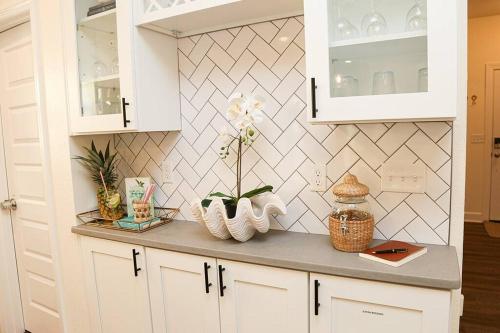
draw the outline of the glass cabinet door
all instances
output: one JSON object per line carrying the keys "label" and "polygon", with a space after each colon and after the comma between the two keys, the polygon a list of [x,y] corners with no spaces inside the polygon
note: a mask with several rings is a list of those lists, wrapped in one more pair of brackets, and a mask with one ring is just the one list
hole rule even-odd
{"label": "glass cabinet door", "polygon": [[88,117],[118,115],[122,113],[120,87],[119,62],[117,42],[117,23],[116,8],[102,8],[99,13],[99,2],[95,0],[76,0],[76,15],[78,24],[77,37],[80,88],[81,96],[81,117]]}
{"label": "glass cabinet door", "polygon": [[317,0],[304,2],[305,14],[306,50],[308,85],[308,96],[310,103],[309,122],[370,122],[383,121],[452,119],[456,113],[456,101],[458,62],[458,8],[456,0]]}
{"label": "glass cabinet door", "polygon": [[328,2],[329,45],[331,92],[331,97],[339,97],[426,92],[428,84],[427,21],[427,0],[333,0]]}

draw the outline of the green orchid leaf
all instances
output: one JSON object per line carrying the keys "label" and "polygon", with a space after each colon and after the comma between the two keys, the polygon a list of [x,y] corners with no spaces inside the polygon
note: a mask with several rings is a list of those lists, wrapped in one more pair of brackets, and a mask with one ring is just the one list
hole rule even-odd
{"label": "green orchid leaf", "polygon": [[204,199],[203,201],[202,199],[201,205],[202,203],[202,207],[207,208],[208,208],[212,201],[211,199]]}
{"label": "green orchid leaf", "polygon": [[269,185],[265,186],[264,187],[255,189],[246,193],[241,196],[243,198],[250,198],[260,194],[268,192],[272,192],[273,188],[273,186]]}
{"label": "green orchid leaf", "polygon": [[225,194],[220,192],[214,192],[216,193],[212,193],[207,196],[210,197],[214,197],[227,198],[234,199],[232,200],[236,199],[235,197],[228,195]]}

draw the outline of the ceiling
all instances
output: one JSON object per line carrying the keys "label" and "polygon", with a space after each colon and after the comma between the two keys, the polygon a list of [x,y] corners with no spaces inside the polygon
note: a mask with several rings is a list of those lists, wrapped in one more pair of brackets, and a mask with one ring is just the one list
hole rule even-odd
{"label": "ceiling", "polygon": [[469,13],[468,14],[469,18],[480,17],[485,16],[500,15],[500,0],[468,0],[468,9]]}

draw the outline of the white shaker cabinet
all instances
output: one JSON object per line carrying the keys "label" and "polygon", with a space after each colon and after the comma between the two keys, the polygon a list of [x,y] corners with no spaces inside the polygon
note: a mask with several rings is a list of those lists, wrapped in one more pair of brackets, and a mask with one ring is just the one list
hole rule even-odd
{"label": "white shaker cabinet", "polygon": [[86,288],[88,299],[92,332],[99,333],[135,333],[139,332],[148,333],[152,332],[146,264],[144,248],[140,246],[86,237],[81,237],[85,275]]}
{"label": "white shaker cabinet", "polygon": [[116,0],[116,8],[89,16],[88,9],[98,4],[97,0],[70,0],[66,4],[68,27],[65,31],[68,55],[67,59],[71,130],[72,134],[160,131],[181,130],[177,42],[176,38],[147,29],[134,26],[134,18],[136,14],[134,10],[135,0]]}
{"label": "white shaker cabinet", "polygon": [[312,123],[340,123],[359,122],[452,120],[456,117],[457,99],[458,57],[458,25],[466,23],[458,22],[459,13],[466,4],[465,0],[364,0],[348,2],[341,0],[304,1],[307,77],[308,121]]}
{"label": "white shaker cabinet", "polygon": [[316,274],[310,274],[310,292],[311,296],[310,313],[310,333],[317,333],[333,332],[338,333],[356,333],[361,332],[382,333],[449,333],[449,323],[451,295],[450,291],[437,290],[362,280]]}
{"label": "white shaker cabinet", "polygon": [[154,332],[171,333],[220,333],[219,314],[219,304],[217,278],[217,268],[216,259],[197,256],[148,248],[146,251],[153,325]]}
{"label": "white shaker cabinet", "polygon": [[308,273],[222,260],[217,260],[219,278],[221,333],[228,333],[303,333],[308,331]]}

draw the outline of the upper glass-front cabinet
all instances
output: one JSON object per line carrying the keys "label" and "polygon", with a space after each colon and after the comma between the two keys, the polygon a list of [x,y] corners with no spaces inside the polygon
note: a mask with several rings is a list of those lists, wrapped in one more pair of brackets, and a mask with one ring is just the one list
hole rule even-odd
{"label": "upper glass-front cabinet", "polygon": [[113,1],[91,0],[74,0],[73,6],[68,6],[69,17],[74,17],[74,23],[67,27],[77,27],[75,31],[69,28],[65,32],[67,36],[68,54],[74,53],[74,57],[69,57],[69,62],[73,64],[68,74],[73,80],[78,81],[78,92],[72,92],[71,123],[72,134],[109,133],[132,131],[171,131],[180,129],[180,105],[177,48],[177,40],[170,36],[134,26],[134,7],[138,0],[119,0]]}
{"label": "upper glass-front cabinet", "polygon": [[81,19],[78,25],[78,47],[79,69],[82,103],[82,116],[86,117],[122,114],[120,89],[119,68],[119,61],[117,45],[117,35],[116,10],[113,9],[108,11]]}
{"label": "upper glass-front cabinet", "polygon": [[304,2],[305,10],[309,110],[308,117],[311,122],[329,122],[333,123],[453,119],[456,113],[457,69],[457,0],[316,0]]}

